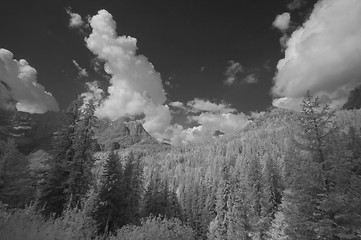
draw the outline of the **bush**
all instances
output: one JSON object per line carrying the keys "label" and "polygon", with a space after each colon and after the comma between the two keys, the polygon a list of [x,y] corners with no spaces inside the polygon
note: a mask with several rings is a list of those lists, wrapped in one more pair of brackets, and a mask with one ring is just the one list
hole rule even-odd
{"label": "bush", "polygon": [[69,210],[71,209],[66,210],[62,216],[58,218],[52,218],[44,219],[42,215],[37,212],[34,205],[29,206],[24,209],[15,209],[7,210],[5,206],[1,204],[0,207],[0,233],[1,239],[12,240],[49,240],[60,239],[64,240],[79,239],[90,239],[94,236],[93,231],[94,228],[90,219],[86,216],[85,212],[75,209]]}
{"label": "bush", "polygon": [[194,239],[193,232],[191,228],[183,224],[180,220],[176,218],[170,219],[163,219],[159,217],[151,217],[145,219],[141,221],[141,226],[137,226],[129,225],[123,227],[118,231],[116,236],[112,236],[109,240],[171,240],[189,240]]}

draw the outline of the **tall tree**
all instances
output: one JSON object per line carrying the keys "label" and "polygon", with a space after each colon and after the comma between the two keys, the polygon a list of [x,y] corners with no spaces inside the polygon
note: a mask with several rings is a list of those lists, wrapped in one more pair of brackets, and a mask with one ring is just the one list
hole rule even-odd
{"label": "tall tree", "polygon": [[29,162],[24,155],[17,150],[14,140],[10,139],[5,142],[0,141],[0,201],[9,205],[9,207],[22,207],[33,199],[35,191],[34,182],[30,174],[29,166]]}
{"label": "tall tree", "polygon": [[45,176],[44,180],[41,187],[41,195],[39,199],[39,203],[42,208],[45,215],[52,214],[59,216],[63,211],[68,198],[65,192],[68,187],[68,180],[70,172],[69,165],[72,161],[74,156],[74,150],[73,146],[74,142],[74,136],[77,128],[77,124],[80,113],[79,110],[82,104],[82,100],[78,99],[71,103],[64,113],[63,123],[55,134],[52,140],[52,153],[53,157],[49,159],[48,163],[49,169]]}
{"label": "tall tree", "polygon": [[119,228],[126,224],[126,202],[124,196],[124,175],[122,166],[119,157],[115,152],[111,152],[107,158],[104,166],[104,170],[101,181],[101,186],[96,201],[95,208],[93,214],[93,219],[97,222],[98,232],[103,233],[107,231],[113,232]]}
{"label": "tall tree", "polygon": [[225,240],[227,239],[228,226],[229,222],[228,219],[228,215],[230,208],[230,202],[229,200],[231,192],[230,175],[229,171],[229,167],[224,161],[221,171],[221,181],[219,187],[217,198],[216,207],[216,217],[212,223],[213,229],[210,229],[210,233],[209,235],[210,239],[214,239]]}
{"label": "tall tree", "polygon": [[125,213],[126,219],[127,224],[138,224],[140,219],[140,208],[143,192],[143,172],[141,164],[140,159],[134,156],[133,152],[130,152],[126,159],[124,170],[124,185],[125,189],[124,190],[126,205],[126,215]]}
{"label": "tall tree", "polygon": [[91,170],[94,164],[93,153],[93,147],[95,142],[94,135],[94,130],[96,119],[94,115],[95,108],[94,103],[91,99],[89,102],[85,102],[79,110],[80,111],[80,115],[75,126],[75,130],[72,136],[72,143],[73,155],[67,166],[69,170],[69,176],[66,182],[67,186],[65,192],[67,195],[67,202],[72,207],[80,207],[81,202],[89,190],[92,184],[92,179],[93,179]]}

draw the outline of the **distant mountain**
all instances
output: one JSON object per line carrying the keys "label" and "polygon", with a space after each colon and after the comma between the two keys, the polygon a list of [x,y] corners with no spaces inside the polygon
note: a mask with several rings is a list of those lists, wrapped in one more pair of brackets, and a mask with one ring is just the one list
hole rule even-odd
{"label": "distant mountain", "polygon": [[12,111],[0,110],[0,139],[13,138],[21,151],[27,154],[35,149],[40,148],[46,150],[50,148],[51,138],[53,133],[58,127],[61,120],[61,114],[53,112],[49,112],[42,114],[33,114],[17,111]]}
{"label": "distant mountain", "polygon": [[[42,149],[46,151],[51,148],[51,139],[54,133],[60,125],[62,118],[62,113],[49,112],[42,114],[31,114],[23,112],[6,110],[0,109],[0,139],[13,138],[18,146],[19,150],[25,154]],[[120,118],[114,121],[106,120],[98,120],[95,131],[95,136],[100,146],[100,150],[106,151],[111,149],[120,150],[130,148],[156,149],[169,147],[169,145],[161,143],[154,138],[145,130],[140,122],[127,119],[128,118]]]}
{"label": "distant mountain", "polygon": [[114,121],[108,120],[99,120],[97,126],[95,133],[98,142],[103,150],[112,150],[125,149],[130,147],[143,146],[147,145],[148,146],[152,145],[156,146],[163,145],[154,138],[144,129],[142,124],[138,121],[129,121],[124,118],[120,118]]}
{"label": "distant mountain", "polygon": [[358,87],[351,91],[348,99],[346,103],[344,104],[343,109],[347,110],[354,109],[360,109],[361,107],[361,85],[358,86]]}

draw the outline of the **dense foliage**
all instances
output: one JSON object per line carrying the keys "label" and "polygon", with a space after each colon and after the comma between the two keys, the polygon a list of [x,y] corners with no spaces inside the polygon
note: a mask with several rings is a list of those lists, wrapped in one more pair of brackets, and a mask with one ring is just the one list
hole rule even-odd
{"label": "dense foliage", "polygon": [[[10,204],[9,199],[20,199],[6,209],[2,207],[0,219],[0,229],[2,236],[11,236],[18,226],[34,235],[36,239],[69,239],[69,235],[79,239],[87,239],[99,237],[113,239],[217,239],[266,240],[361,239],[361,110],[335,111],[319,106],[318,99],[307,96],[302,103],[302,111],[298,113],[274,108],[252,120],[244,130],[233,135],[222,137],[214,143],[153,151],[131,149],[94,152],[96,120],[93,106],[77,101],[66,110],[64,124],[54,137],[54,149],[41,176],[33,177],[27,170],[26,161],[17,161],[16,167],[10,168],[12,159],[27,159],[17,151],[13,142],[9,141],[0,148],[0,191],[6,191],[9,195],[1,195],[1,201]],[[37,208],[10,210],[15,207],[23,207],[25,203],[36,197],[21,200],[21,196],[34,190],[37,185],[41,185]],[[17,176],[13,169],[21,169],[21,182],[10,182]],[[46,232],[52,232],[54,238],[47,238]],[[34,184],[34,179],[41,179],[39,184]],[[14,193],[5,189],[18,189]],[[73,231],[73,226],[82,231]],[[66,226],[65,219],[71,223]],[[25,227],[27,221],[33,222]],[[57,228],[65,228],[63,232]]]}

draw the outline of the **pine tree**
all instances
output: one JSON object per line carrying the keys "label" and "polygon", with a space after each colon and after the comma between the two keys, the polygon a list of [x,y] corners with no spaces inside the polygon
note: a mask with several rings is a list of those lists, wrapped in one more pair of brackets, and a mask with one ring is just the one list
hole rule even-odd
{"label": "pine tree", "polygon": [[124,175],[122,166],[119,158],[117,154],[111,151],[106,161],[104,166],[104,170],[101,181],[101,186],[97,197],[94,211],[92,215],[97,224],[98,230],[99,233],[103,233],[108,231],[112,232],[126,224],[126,220],[125,216],[126,212],[126,202],[124,196]]}
{"label": "pine tree", "polygon": [[82,103],[79,98],[71,103],[64,113],[63,124],[55,134],[52,140],[52,152],[53,158],[49,159],[48,166],[49,164],[49,169],[45,176],[44,180],[41,186],[41,195],[39,199],[39,205],[43,208],[43,212],[45,215],[54,214],[58,216],[62,213],[67,202],[68,198],[65,192],[68,187],[67,183],[70,172],[69,166],[74,156],[74,150],[73,146],[74,142],[74,135],[76,131],[76,126],[79,116],[79,109]]}
{"label": "pine tree", "polygon": [[228,200],[232,202],[231,209],[229,209],[229,226],[227,234],[227,240],[250,240],[249,234],[250,228],[250,223],[248,217],[249,213],[249,204],[247,200],[247,183],[245,173],[238,173],[232,185],[232,189],[233,188],[231,197]]}
{"label": "pine tree", "polygon": [[257,157],[252,157],[249,162],[249,167],[247,175],[248,188],[247,191],[247,199],[250,209],[249,213],[247,217],[249,220],[252,228],[251,233],[252,236],[257,239],[258,238],[262,239],[265,231],[263,224],[262,212],[263,208],[263,193],[262,176],[260,163],[260,159]]}
{"label": "pine tree", "polygon": [[283,189],[282,190],[280,175],[276,166],[272,158],[266,153],[265,160],[265,164],[263,173],[262,184],[263,188],[262,201],[262,219],[261,221],[263,226],[261,227],[265,230],[269,228],[274,217],[278,209],[279,204],[281,204],[282,193]]}
{"label": "pine tree", "polygon": [[0,202],[6,203],[10,207],[22,207],[26,204],[33,200],[35,191],[33,178],[31,177],[29,167],[29,162],[24,155],[17,150],[14,140],[10,139],[5,142],[0,141]]}
{"label": "pine tree", "polygon": [[[355,219],[361,219],[354,214],[349,214],[360,206],[354,201],[355,197],[359,199],[361,189],[357,187],[353,188],[353,182],[358,182],[355,177],[350,168],[352,164],[352,155],[345,146],[344,140],[340,140],[341,133],[335,129],[332,122],[333,112],[329,110],[327,106],[323,108],[319,108],[318,98],[313,98],[308,95],[303,102],[302,107],[302,113],[299,120],[300,130],[296,140],[299,156],[293,165],[293,174],[291,174],[292,181],[290,181],[289,188],[284,195],[284,212],[287,225],[286,231],[291,239],[353,239],[349,237],[357,235],[356,225],[361,221],[358,220],[356,224],[354,220]],[[352,221],[347,221],[346,219],[354,219]]]}
{"label": "pine tree", "polygon": [[67,167],[69,170],[69,176],[66,182],[67,186],[65,192],[67,195],[67,203],[72,207],[80,207],[81,202],[86,195],[92,185],[92,179],[93,179],[91,171],[94,163],[93,155],[94,137],[94,128],[96,119],[94,115],[95,107],[93,101],[91,100],[80,108],[81,113],[76,125],[75,131],[72,137],[72,142],[73,156]]}
{"label": "pine tree", "polygon": [[223,163],[221,176],[221,180],[217,196],[216,211],[215,225],[214,234],[214,238],[217,239],[222,240],[226,240],[227,238],[228,225],[229,223],[227,218],[229,210],[230,210],[230,205],[229,199],[231,192],[230,193],[231,188],[230,181],[229,167],[224,163]]}
{"label": "pine tree", "polygon": [[124,171],[124,184],[125,190],[126,209],[126,220],[127,224],[138,224],[140,219],[140,207],[142,198],[143,190],[143,171],[141,166],[140,159],[136,159],[132,151],[130,153],[126,160]]}

